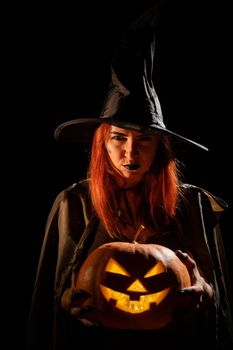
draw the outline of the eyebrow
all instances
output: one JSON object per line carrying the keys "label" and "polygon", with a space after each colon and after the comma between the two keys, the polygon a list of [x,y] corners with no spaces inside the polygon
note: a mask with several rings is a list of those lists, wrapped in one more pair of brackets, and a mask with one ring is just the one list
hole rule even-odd
{"label": "eyebrow", "polygon": [[[110,131],[110,135],[111,134],[122,136],[127,136],[128,134],[123,133],[115,131]],[[136,137],[150,136],[154,136],[153,135],[152,133],[141,133],[141,134]]]}
{"label": "eyebrow", "polygon": [[114,134],[123,136],[127,136],[127,134],[122,133],[115,131],[110,131],[110,134]]}

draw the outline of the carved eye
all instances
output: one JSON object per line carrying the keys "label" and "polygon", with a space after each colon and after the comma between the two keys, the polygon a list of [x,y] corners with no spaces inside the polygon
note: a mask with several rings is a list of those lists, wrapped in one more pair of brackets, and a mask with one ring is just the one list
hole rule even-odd
{"label": "carved eye", "polygon": [[164,272],[165,270],[163,264],[160,262],[159,262],[154,266],[145,274],[144,278],[148,278],[153,276]]}
{"label": "carved eye", "polygon": [[125,268],[120,265],[117,261],[112,258],[110,258],[106,267],[105,271],[108,272],[119,274],[127,276],[131,276],[130,275],[126,270]]}

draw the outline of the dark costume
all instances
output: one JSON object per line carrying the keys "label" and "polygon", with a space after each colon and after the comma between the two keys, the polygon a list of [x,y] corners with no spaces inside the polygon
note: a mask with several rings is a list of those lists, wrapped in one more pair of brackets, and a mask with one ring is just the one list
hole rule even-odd
{"label": "dark costume", "polygon": [[[205,191],[192,185],[183,185],[183,196],[174,220],[165,225],[162,215],[158,224],[159,231],[146,242],[160,244],[175,250],[186,251],[191,254],[206,278],[207,282],[213,286],[215,292],[214,301],[205,309],[198,310],[192,319],[177,322],[159,330],[147,331],[113,330],[102,327],[91,328],[85,327],[61,307],[61,298],[65,290],[70,287],[72,271],[79,268],[91,250],[102,244],[112,240],[92,210],[87,180],[72,186],[59,194],[52,208],[49,216],[36,279],[28,325],[28,350],[62,350],[75,349],[85,345],[87,348],[116,349],[140,349],[150,345],[155,349],[159,347],[168,348],[190,349],[215,348],[224,350],[232,348],[230,341],[231,325],[230,300],[230,283],[221,233],[219,229],[219,219],[226,206],[224,202]],[[63,123],[55,130],[55,138],[60,141],[77,142],[90,142],[94,131],[103,122],[128,129],[139,130],[147,130],[152,134],[166,134],[178,141],[187,143],[206,150],[205,147],[172,131],[165,126],[159,100],[154,88],[152,76],[155,45],[155,32],[158,33],[158,23],[163,23],[163,19],[159,15],[161,2],[129,27],[115,54],[112,65],[112,78],[109,90],[98,118],[80,118]]]}
{"label": "dark costume", "polygon": [[67,349],[74,348],[84,341],[87,346],[99,346],[114,349],[131,346],[139,349],[145,342],[145,337],[158,344],[166,346],[184,346],[188,342],[195,347],[207,346],[212,349],[230,349],[232,345],[230,341],[231,326],[230,295],[230,284],[221,233],[219,227],[219,219],[226,206],[224,202],[200,188],[190,185],[184,184],[184,197],[177,212],[176,220],[172,220],[166,227],[161,227],[160,234],[146,243],[156,243],[164,245],[174,250],[179,249],[190,252],[203,272],[208,282],[213,285],[215,292],[214,302],[210,306],[207,311],[197,313],[195,321],[195,333],[190,333],[189,322],[186,321],[175,326],[171,325],[160,331],[113,331],[102,328],[91,328],[82,326],[74,317],[69,315],[60,305],[60,299],[65,289],[70,286],[70,280],[73,268],[77,269],[82,263],[89,252],[99,245],[112,240],[105,231],[92,210],[88,196],[88,181],[83,181],[72,186],[59,194],[55,201],[48,218],[45,236],[40,258],[29,319],[27,340],[29,349],[33,350],[42,349]]}

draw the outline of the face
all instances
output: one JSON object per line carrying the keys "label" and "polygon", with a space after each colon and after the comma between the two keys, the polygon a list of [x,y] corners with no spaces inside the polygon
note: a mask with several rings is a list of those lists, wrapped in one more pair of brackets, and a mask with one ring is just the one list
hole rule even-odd
{"label": "face", "polygon": [[[162,262],[155,262],[155,260],[150,257],[145,258],[137,255],[127,255],[127,260],[125,263],[125,256],[122,260],[123,264],[112,258],[110,258],[105,269],[105,278],[101,281],[100,288],[105,299],[111,303],[111,305],[123,311],[134,314],[139,314],[156,307],[167,295],[172,287],[171,278]],[[138,265],[140,262],[140,270],[139,272]],[[123,266],[127,265],[127,269]],[[119,258],[123,258],[120,255]]]}
{"label": "face", "polygon": [[115,126],[111,125],[110,130],[110,134],[105,144],[109,156],[113,166],[120,174],[123,179],[126,180],[126,186],[129,187],[135,185],[141,181],[149,170],[152,164],[156,154],[158,147],[159,140],[159,136],[147,133],[120,128]]}

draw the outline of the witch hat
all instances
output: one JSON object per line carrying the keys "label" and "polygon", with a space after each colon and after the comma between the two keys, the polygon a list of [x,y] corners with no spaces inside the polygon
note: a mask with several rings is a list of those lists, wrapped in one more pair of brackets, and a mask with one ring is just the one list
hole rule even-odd
{"label": "witch hat", "polygon": [[158,134],[166,134],[171,136],[177,141],[181,141],[196,146],[201,149],[208,150],[206,147],[194,141],[180,135],[168,129],[164,123],[163,116],[159,99],[155,90],[152,78],[155,48],[155,39],[156,29],[160,19],[160,2],[140,17],[127,28],[119,45],[115,51],[111,66],[111,82],[107,93],[99,116],[95,118],[80,118],[67,121],[57,127],[54,134],[56,140],[66,142],[78,143],[81,142],[91,142],[93,134],[96,129],[100,124],[105,123],[112,124],[119,127]]}

